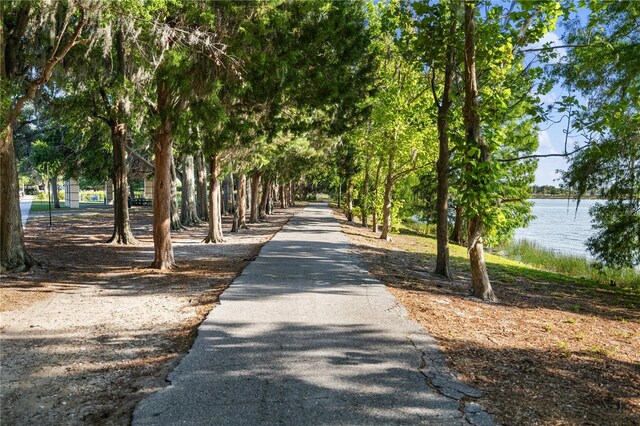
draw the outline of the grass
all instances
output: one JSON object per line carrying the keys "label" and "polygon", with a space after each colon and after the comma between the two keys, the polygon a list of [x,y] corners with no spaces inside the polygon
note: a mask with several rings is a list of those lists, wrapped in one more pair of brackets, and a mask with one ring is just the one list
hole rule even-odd
{"label": "grass", "polygon": [[[504,256],[486,252],[485,259],[490,272],[504,284],[516,284],[519,278],[524,278],[538,282],[546,282],[572,284],[580,284],[585,292],[600,289],[605,289],[628,295],[640,296],[640,273],[632,269],[616,270],[608,269],[601,271],[589,265],[584,258],[562,255],[550,250],[546,250],[538,247],[542,251],[537,251],[530,246],[527,250],[528,256],[509,255],[507,249],[503,250]],[[399,228],[399,233],[419,236],[424,238],[424,247],[427,253],[435,257],[436,253],[436,240],[414,224],[403,223]],[[465,247],[450,243],[450,261],[452,266],[464,270],[468,269],[469,260],[467,251]],[[631,303],[635,305],[638,300],[634,299]],[[574,269],[568,266],[574,264]]]}
{"label": "grass", "polygon": [[538,268],[567,275],[576,278],[582,278],[595,281],[607,285],[634,288],[640,291],[640,272],[629,268],[616,270],[608,268],[602,269],[598,269],[591,264],[583,257],[559,253],[553,250],[544,248],[533,242],[524,240],[510,244],[504,249],[504,253],[507,257]]}
{"label": "grass", "polygon": [[[503,256],[485,252],[485,258],[490,269],[500,274],[501,282],[517,281],[517,277],[524,277],[536,280],[567,283],[578,282],[589,287],[596,288],[621,289],[623,293],[631,293],[640,296],[640,271],[629,268],[617,270],[608,268],[602,269],[596,268],[583,257],[568,255],[544,248],[534,243],[524,240],[512,244],[503,249]],[[435,256],[436,246],[435,236],[436,230],[435,224],[428,224],[415,221],[404,221],[397,228],[400,233],[413,234],[425,237],[425,244]],[[453,265],[464,268],[468,266],[467,248],[450,243],[450,260]]]}
{"label": "grass", "polygon": [[[31,206],[30,210],[30,214],[48,212],[49,210],[49,204],[48,200],[33,200]],[[55,209],[52,200],[51,205],[51,211],[54,212],[64,210],[70,210],[70,208],[66,207],[63,201],[60,202],[61,209]]]}
{"label": "grass", "polygon": [[[48,200],[33,200],[31,206],[29,214],[44,213],[49,212],[49,204]],[[91,207],[98,206],[103,206],[105,202],[87,202],[83,201],[80,205],[81,208]],[[51,211],[55,213],[56,212],[67,210],[78,210],[76,209],[71,209],[64,204],[64,200],[60,202],[61,208],[56,210],[53,206],[53,200],[51,203]]]}

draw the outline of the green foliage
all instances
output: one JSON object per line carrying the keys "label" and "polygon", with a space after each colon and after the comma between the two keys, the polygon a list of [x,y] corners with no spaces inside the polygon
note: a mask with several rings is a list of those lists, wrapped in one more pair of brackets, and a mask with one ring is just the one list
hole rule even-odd
{"label": "green foliage", "polygon": [[567,42],[581,47],[570,50],[565,63],[558,64],[556,71],[565,81],[567,88],[586,97],[586,103],[575,96],[565,96],[560,108],[573,114],[573,129],[587,136],[587,146],[572,157],[570,168],[562,175],[565,186],[575,191],[579,198],[591,191],[598,193],[607,200],[592,208],[593,223],[596,233],[587,243],[589,250],[602,263],[611,267],[631,267],[640,265],[640,113],[637,108],[640,103],[640,65],[638,59],[638,46],[640,42],[640,4],[636,2],[607,2],[594,0],[585,3],[590,9],[589,20],[583,25],[577,18],[569,26]]}

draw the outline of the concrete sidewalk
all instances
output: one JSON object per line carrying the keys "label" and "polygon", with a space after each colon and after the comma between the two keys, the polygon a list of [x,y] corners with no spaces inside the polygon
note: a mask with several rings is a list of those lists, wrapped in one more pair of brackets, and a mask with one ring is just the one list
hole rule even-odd
{"label": "concrete sidewalk", "polygon": [[469,401],[480,395],[477,391],[461,383],[445,368],[443,356],[432,338],[415,323],[406,319],[405,311],[384,287],[359,266],[358,258],[350,252],[347,238],[326,204],[312,204],[292,219],[262,250],[260,254],[222,295],[220,305],[214,308],[200,327],[194,346],[168,378],[172,385],[140,401],[134,413],[133,425],[204,424],[289,424],[294,425],[327,424],[493,424],[491,417],[477,404]]}

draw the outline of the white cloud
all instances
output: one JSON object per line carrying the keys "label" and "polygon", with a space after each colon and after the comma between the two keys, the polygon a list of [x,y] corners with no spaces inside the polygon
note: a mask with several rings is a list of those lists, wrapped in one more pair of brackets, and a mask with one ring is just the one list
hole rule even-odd
{"label": "white cloud", "polygon": [[552,91],[552,92],[538,96],[539,101],[544,105],[551,105],[555,103],[558,99],[559,97],[556,93]]}
{"label": "white cloud", "polygon": [[566,170],[568,165],[565,159],[560,157],[553,157],[549,158],[539,158],[538,167],[535,173],[535,185],[551,185],[558,186],[560,182],[559,181],[561,175],[556,171],[561,170]]}
{"label": "white cloud", "polygon": [[538,134],[538,140],[539,144],[537,154],[543,154],[541,155],[552,154],[556,154],[558,153],[551,142],[551,140],[548,131],[540,131]]}

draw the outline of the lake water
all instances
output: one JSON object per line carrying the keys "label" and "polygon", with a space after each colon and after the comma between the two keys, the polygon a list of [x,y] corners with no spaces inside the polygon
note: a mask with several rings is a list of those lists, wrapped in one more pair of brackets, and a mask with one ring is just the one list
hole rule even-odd
{"label": "lake water", "polygon": [[591,227],[591,218],[588,211],[598,200],[587,199],[581,201],[577,210],[575,200],[557,199],[535,199],[532,211],[536,217],[527,228],[521,228],[516,231],[515,240],[525,239],[529,241],[534,242],[543,247],[555,250],[564,253],[592,258],[586,249],[585,242],[594,232]]}

